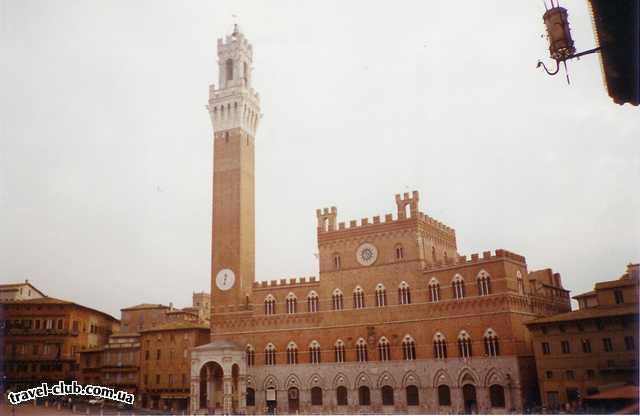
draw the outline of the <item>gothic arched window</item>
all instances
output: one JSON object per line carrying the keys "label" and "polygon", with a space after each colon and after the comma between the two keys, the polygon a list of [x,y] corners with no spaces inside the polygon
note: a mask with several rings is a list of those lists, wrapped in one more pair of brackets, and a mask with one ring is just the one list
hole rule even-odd
{"label": "gothic arched window", "polygon": [[453,293],[455,299],[460,299],[464,298],[464,280],[462,276],[458,274],[456,274],[453,279],[452,281],[452,285]]}
{"label": "gothic arched window", "polygon": [[478,275],[477,278],[478,292],[480,296],[486,296],[490,294],[490,276],[486,271],[482,270]]}
{"label": "gothic arched window", "polygon": [[365,307],[365,302],[364,293],[363,289],[359,286],[358,286],[354,289],[353,294],[353,307],[356,309]]}
{"label": "gothic arched window", "polygon": [[315,291],[311,291],[307,296],[307,300],[308,312],[318,312],[319,310],[319,298],[316,292]]}
{"label": "gothic arched window", "polygon": [[246,346],[246,358],[247,366],[252,368],[255,364],[255,351],[252,345],[251,346],[250,344]]}
{"label": "gothic arched window", "polygon": [[315,364],[319,364],[321,361],[320,346],[319,342],[315,340],[310,343],[309,348],[310,359],[310,363]]}
{"label": "gothic arched window", "polygon": [[297,299],[294,293],[290,292],[287,296],[286,301],[286,306],[287,314],[294,314],[296,313],[297,305]]}
{"label": "gothic arched window", "polygon": [[333,310],[341,310],[344,308],[343,297],[342,291],[340,289],[336,288],[333,292],[332,297],[332,304]]}
{"label": "gothic arched window", "polygon": [[470,358],[472,355],[472,343],[470,337],[466,331],[461,331],[458,337],[458,344],[459,356],[463,358]]}
{"label": "gothic arched window", "polygon": [[404,281],[399,285],[398,292],[399,304],[403,304],[403,305],[412,303],[411,302],[411,298],[410,289],[409,285],[405,282]]}
{"label": "gothic arched window", "polygon": [[484,333],[485,355],[493,357],[500,355],[499,348],[498,338],[495,332],[490,328]]}
{"label": "gothic arched window", "polygon": [[434,277],[433,276],[429,282],[429,301],[432,302],[438,302],[440,299],[440,287],[437,278]]}
{"label": "gothic arched window", "polygon": [[385,338],[387,337],[381,337],[378,343],[379,360],[382,361],[389,361],[390,359],[390,346],[389,341]]}
{"label": "gothic arched window", "polygon": [[341,363],[345,362],[345,346],[343,341],[339,339],[340,340],[337,340],[334,347],[335,355],[335,362],[337,363]]}
{"label": "gothic arched window", "polygon": [[287,349],[287,364],[297,364],[298,362],[298,349],[296,344],[292,341],[288,344]]}
{"label": "gothic arched window", "polygon": [[265,314],[267,315],[271,315],[275,314],[276,308],[276,302],[274,297],[270,294],[265,298],[264,304],[265,306]]}
{"label": "gothic arched window", "polygon": [[376,287],[375,293],[376,305],[377,307],[381,307],[386,306],[387,302],[386,295],[386,290],[383,284],[379,283]]}
{"label": "gothic arched window", "polygon": [[410,335],[406,335],[402,343],[403,356],[403,360],[416,360],[416,347],[414,339]]}
{"label": "gothic arched window", "polygon": [[438,332],[434,335],[433,342],[434,345],[433,350],[433,357],[436,359],[447,359],[447,348],[446,339],[442,333]]}
{"label": "gothic arched window", "polygon": [[276,350],[275,346],[271,343],[270,343],[266,346],[265,351],[265,365],[276,365]]}
{"label": "gothic arched window", "polygon": [[366,342],[363,338],[359,338],[356,344],[357,360],[359,362],[367,362],[368,360],[368,354]]}

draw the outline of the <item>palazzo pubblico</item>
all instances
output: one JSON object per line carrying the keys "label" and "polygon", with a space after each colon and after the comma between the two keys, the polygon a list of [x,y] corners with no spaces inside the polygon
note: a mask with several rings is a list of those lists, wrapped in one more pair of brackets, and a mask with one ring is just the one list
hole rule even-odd
{"label": "palazzo pubblico", "polygon": [[458,255],[455,230],[420,211],[419,192],[396,195],[397,213],[340,223],[335,206],[316,210],[320,278],[297,278],[255,283],[255,230],[254,147],[260,114],[259,96],[252,86],[252,47],[236,26],[233,33],[218,41],[219,81],[210,87],[208,107],[214,130],[214,146],[211,308],[211,342],[191,350],[191,412],[290,413],[497,413],[521,412],[538,394],[533,349],[525,323],[535,318],[570,311],[570,299],[558,276],[549,269],[530,271],[523,256],[501,249],[468,256]]}

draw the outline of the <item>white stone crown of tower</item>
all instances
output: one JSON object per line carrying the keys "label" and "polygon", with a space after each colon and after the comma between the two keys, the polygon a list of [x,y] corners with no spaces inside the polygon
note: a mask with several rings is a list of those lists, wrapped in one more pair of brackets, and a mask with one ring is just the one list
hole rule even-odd
{"label": "white stone crown of tower", "polygon": [[214,133],[231,129],[240,128],[254,138],[260,116],[259,94],[251,86],[251,78],[253,54],[253,47],[235,24],[233,33],[217,40],[219,76],[219,86],[217,90],[214,83],[209,86],[209,99],[207,107],[211,117]]}

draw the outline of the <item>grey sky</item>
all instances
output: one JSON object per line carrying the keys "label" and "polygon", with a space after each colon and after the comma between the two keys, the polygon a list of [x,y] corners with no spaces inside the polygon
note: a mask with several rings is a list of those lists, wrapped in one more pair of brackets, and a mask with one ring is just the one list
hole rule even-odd
{"label": "grey sky", "polygon": [[[590,289],[595,281],[616,278],[630,261],[640,261],[640,119],[637,107],[615,105],[606,94],[597,55],[569,63],[572,85],[568,87],[563,75],[551,78],[535,68],[537,59],[548,57],[540,1],[417,1],[411,2],[279,1],[267,2],[55,1],[0,0],[2,64],[0,68],[0,283],[28,279],[47,294],[118,314],[120,308],[145,301],[189,305],[192,290],[210,290],[212,130],[205,106],[210,83],[217,82],[216,39],[231,31],[234,13],[254,48],[254,85],[261,95],[263,118],[256,138],[257,279],[316,275],[315,208],[337,205],[340,222],[394,212],[394,193],[419,189],[422,210],[456,229],[460,254],[503,248],[526,256],[530,270],[549,266],[560,273],[573,295]],[[586,0],[565,1],[578,51],[596,46]]]}

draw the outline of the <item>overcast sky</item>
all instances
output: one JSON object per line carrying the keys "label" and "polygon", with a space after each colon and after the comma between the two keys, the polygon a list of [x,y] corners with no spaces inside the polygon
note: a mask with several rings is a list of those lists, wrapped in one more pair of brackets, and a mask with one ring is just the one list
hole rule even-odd
{"label": "overcast sky", "polygon": [[[254,87],[261,93],[263,118],[256,139],[256,270],[258,280],[318,274],[315,208],[336,205],[340,222],[395,212],[394,193],[420,190],[422,211],[455,228],[461,255],[503,248],[525,256],[530,270],[551,267],[560,274],[573,295],[590,290],[596,281],[619,278],[628,263],[640,261],[640,113],[637,107],[615,105],[607,95],[597,54],[569,63],[570,87],[562,74],[551,78],[535,67],[537,60],[548,56],[540,1],[272,1],[268,2],[212,1],[46,1],[0,0],[1,27],[0,104],[0,283],[29,280],[46,294],[100,309],[119,317],[119,309],[143,302],[190,305],[192,291],[210,290],[212,128],[207,111],[208,85],[217,81],[216,40],[231,31],[234,13],[254,48]],[[596,46],[586,0],[564,0],[578,51]]]}

